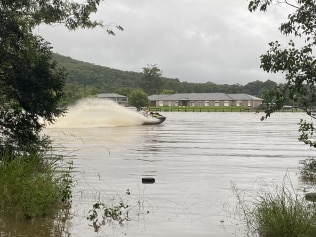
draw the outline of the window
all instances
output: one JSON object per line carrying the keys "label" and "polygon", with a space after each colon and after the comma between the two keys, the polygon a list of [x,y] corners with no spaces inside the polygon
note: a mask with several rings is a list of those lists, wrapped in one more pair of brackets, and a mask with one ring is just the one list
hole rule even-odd
{"label": "window", "polygon": [[229,101],[224,101],[224,106],[229,106],[229,104],[230,106]]}
{"label": "window", "polygon": [[205,106],[209,106],[209,101],[205,101],[204,104]]}
{"label": "window", "polygon": [[252,101],[248,100],[248,107],[251,107],[251,102]]}
{"label": "window", "polygon": [[236,106],[241,106],[241,101],[236,101]]}
{"label": "window", "polygon": [[214,106],[220,106],[220,101],[214,101]]}
{"label": "window", "polygon": [[179,106],[179,101],[175,101],[175,106]]}
{"label": "window", "polygon": [[163,106],[163,101],[159,101],[159,106]]}
{"label": "window", "polygon": [[190,106],[195,106],[195,101],[190,101]]}

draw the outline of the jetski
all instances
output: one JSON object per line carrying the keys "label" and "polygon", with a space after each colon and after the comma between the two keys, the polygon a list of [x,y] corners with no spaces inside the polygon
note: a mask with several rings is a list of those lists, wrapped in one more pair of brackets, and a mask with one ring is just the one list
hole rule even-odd
{"label": "jetski", "polygon": [[144,115],[146,117],[146,121],[145,122],[144,121],[142,125],[157,125],[163,123],[166,119],[166,117],[162,115],[157,112],[149,112],[148,114]]}

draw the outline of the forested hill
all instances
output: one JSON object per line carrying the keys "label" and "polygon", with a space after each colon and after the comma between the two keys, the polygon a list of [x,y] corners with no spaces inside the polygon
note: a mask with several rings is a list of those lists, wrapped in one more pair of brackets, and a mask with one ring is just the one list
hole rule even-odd
{"label": "forested hill", "polygon": [[[125,88],[130,88],[134,89],[139,88],[139,79],[142,77],[143,73],[137,72],[124,71],[80,61],[67,57],[58,54],[54,54],[55,60],[68,71],[68,76],[65,89],[70,93],[76,91],[80,91],[88,95],[100,93],[117,93],[121,91]],[[264,91],[272,88],[277,85],[275,82],[268,80],[264,82],[256,80],[245,85],[236,84],[230,85],[225,84],[223,85],[218,85],[211,82],[203,83],[194,83],[182,82],[178,79],[167,78],[163,78],[164,90],[172,91],[175,93],[209,93],[213,92],[236,93],[244,93],[260,97]]]}
{"label": "forested hill", "polygon": [[95,64],[84,62],[67,57],[58,54],[54,54],[54,58],[58,63],[60,65],[66,69],[68,73],[67,84],[74,84],[82,86],[91,87],[95,87],[96,90],[100,90],[100,92],[113,92],[121,87],[137,87],[137,80],[141,77],[142,73],[131,72],[119,70],[107,67],[95,65]]}

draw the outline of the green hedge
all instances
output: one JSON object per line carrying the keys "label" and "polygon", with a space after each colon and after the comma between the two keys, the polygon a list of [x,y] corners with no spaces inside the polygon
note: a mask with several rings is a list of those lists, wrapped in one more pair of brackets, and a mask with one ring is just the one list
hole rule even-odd
{"label": "green hedge", "polygon": [[151,111],[171,112],[242,112],[257,111],[257,110],[244,107],[227,107],[229,106],[221,107],[216,107],[196,106],[176,106],[167,106],[155,107],[151,106],[153,107],[149,107]]}

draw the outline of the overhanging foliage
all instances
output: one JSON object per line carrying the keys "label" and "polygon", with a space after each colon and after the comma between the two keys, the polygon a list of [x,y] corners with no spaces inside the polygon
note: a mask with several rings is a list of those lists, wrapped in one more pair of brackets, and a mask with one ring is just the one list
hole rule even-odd
{"label": "overhanging foliage", "polygon": [[[265,54],[261,56],[261,68],[265,71],[273,73],[282,72],[286,80],[286,84],[280,87],[274,89],[265,94],[264,99],[268,105],[267,108],[265,118],[269,117],[272,113],[281,108],[284,104],[287,97],[292,98],[293,103],[295,103],[309,115],[314,118],[314,114],[316,110],[316,92],[315,88],[316,78],[316,59],[313,50],[315,49],[316,41],[316,2],[309,0],[290,1],[286,0],[282,2],[275,0],[254,0],[249,3],[248,7],[251,12],[256,10],[265,11],[274,4],[285,4],[293,9],[293,13],[289,14],[286,22],[280,25],[280,32],[284,35],[291,36],[299,42],[301,46],[294,42],[294,39],[290,39],[287,46],[282,45],[277,41],[269,43],[270,48]],[[300,121],[300,131],[305,133],[298,139],[316,148],[316,144],[311,140],[313,135],[314,127],[311,122]]]}

